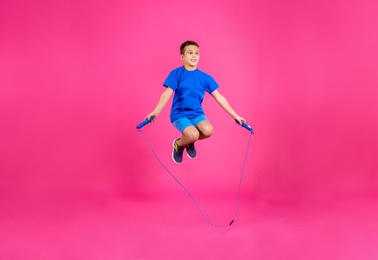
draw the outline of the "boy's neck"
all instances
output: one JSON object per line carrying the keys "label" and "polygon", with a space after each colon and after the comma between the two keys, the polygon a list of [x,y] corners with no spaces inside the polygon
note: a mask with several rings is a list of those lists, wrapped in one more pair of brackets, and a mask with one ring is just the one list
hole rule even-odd
{"label": "boy's neck", "polygon": [[197,66],[193,66],[195,67],[184,65],[184,68],[188,71],[193,71],[197,69]]}

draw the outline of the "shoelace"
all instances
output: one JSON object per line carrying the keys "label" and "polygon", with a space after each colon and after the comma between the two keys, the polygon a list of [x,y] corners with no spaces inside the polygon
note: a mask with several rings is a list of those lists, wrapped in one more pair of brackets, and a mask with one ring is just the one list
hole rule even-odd
{"label": "shoelace", "polygon": [[186,145],[186,148],[193,149],[194,149],[194,143]]}
{"label": "shoelace", "polygon": [[[179,148],[180,146],[176,143],[179,141],[175,140],[174,147],[175,151],[178,152],[179,152]],[[182,148],[182,150],[183,150],[183,149]]]}

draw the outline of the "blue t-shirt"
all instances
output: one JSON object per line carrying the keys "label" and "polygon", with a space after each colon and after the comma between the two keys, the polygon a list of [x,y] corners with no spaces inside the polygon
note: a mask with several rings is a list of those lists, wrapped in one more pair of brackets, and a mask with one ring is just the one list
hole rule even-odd
{"label": "blue t-shirt", "polygon": [[216,90],[219,86],[215,80],[210,75],[199,70],[198,68],[192,71],[188,71],[182,66],[170,72],[163,85],[170,88],[175,91],[173,99],[170,117],[171,123],[180,118],[194,118],[200,115],[204,115],[202,104],[205,92],[211,93]]}

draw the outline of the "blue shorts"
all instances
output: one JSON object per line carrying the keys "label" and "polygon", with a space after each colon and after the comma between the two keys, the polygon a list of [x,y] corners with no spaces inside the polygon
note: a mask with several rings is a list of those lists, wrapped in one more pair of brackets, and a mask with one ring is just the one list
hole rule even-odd
{"label": "blue shorts", "polygon": [[190,126],[195,126],[202,121],[207,120],[208,120],[205,115],[201,115],[192,119],[185,118],[181,118],[176,120],[172,123],[176,129],[178,129],[181,133],[185,130],[184,129]]}

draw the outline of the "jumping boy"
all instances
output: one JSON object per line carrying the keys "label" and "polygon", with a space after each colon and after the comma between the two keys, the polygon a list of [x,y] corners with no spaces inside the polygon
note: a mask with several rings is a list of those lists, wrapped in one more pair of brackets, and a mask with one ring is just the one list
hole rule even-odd
{"label": "jumping boy", "polygon": [[201,140],[210,137],[213,132],[213,126],[206,117],[202,105],[203,98],[206,92],[210,93],[218,103],[227,113],[241,124],[246,120],[239,116],[232,108],[224,96],[217,90],[219,86],[212,76],[199,70],[197,67],[200,56],[199,45],[193,41],[186,41],[180,47],[180,52],[184,65],[170,72],[163,85],[166,89],[162,94],[155,108],[151,113],[147,115],[146,119],[150,119],[154,115],[154,121],[167,103],[174,92],[174,96],[170,116],[170,120],[176,129],[181,132],[181,137],[173,141],[173,148],[172,157],[175,163],[181,163],[185,148],[188,156],[193,159],[196,158],[197,154],[194,144],[197,140]]}

